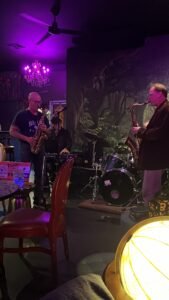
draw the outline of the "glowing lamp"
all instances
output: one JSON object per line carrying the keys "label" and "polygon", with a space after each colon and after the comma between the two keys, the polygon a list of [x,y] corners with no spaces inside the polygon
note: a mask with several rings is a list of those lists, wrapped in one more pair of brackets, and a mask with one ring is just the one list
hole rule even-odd
{"label": "glowing lamp", "polygon": [[114,261],[108,265],[104,273],[104,279],[107,286],[116,300],[127,300],[131,299],[138,300],[165,300],[169,299],[169,216],[161,216],[159,217],[149,218],[139,223],[130,229],[121,240],[117,249]]}

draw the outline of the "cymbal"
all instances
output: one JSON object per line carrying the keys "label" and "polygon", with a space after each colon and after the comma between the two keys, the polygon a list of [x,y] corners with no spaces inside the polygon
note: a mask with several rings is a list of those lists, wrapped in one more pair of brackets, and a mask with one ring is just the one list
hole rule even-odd
{"label": "cymbal", "polygon": [[86,132],[83,134],[88,138],[92,140],[97,140],[100,139],[98,140],[102,139],[100,138],[96,135],[92,133]]}
{"label": "cymbal", "polygon": [[109,144],[105,139],[94,134],[93,133],[85,132],[84,135],[89,139],[92,141],[96,141],[101,143],[103,147],[108,147],[109,145]]}
{"label": "cymbal", "polygon": [[127,145],[120,143],[119,144],[118,143],[114,149],[118,154],[128,154],[129,153],[129,149]]}

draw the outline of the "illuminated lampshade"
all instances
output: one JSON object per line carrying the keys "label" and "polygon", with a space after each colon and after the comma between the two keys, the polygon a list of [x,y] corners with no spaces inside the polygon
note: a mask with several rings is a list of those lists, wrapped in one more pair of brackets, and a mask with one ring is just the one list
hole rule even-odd
{"label": "illuminated lampshade", "polygon": [[41,87],[46,85],[49,81],[49,72],[50,72],[49,68],[41,64],[40,62],[36,61],[34,62],[33,62],[31,66],[28,65],[24,67],[24,77],[27,82],[33,86],[37,87]]}
{"label": "illuminated lampshade", "polygon": [[127,300],[131,299],[138,300],[165,300],[169,299],[169,216],[161,216],[148,219],[141,222],[136,225],[129,230],[120,242],[113,262],[109,264],[104,273],[104,279],[107,286],[116,300]]}

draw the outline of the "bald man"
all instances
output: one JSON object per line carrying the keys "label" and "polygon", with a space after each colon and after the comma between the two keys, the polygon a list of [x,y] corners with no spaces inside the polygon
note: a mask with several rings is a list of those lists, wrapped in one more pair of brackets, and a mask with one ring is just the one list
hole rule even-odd
{"label": "bald man", "polygon": [[41,106],[41,97],[39,93],[35,92],[31,92],[28,96],[28,107],[24,110],[18,112],[14,118],[10,127],[9,131],[11,136],[18,139],[19,143],[20,155],[19,161],[26,162],[31,162],[32,166],[34,170],[35,178],[34,203],[35,208],[42,205],[42,185],[41,187],[42,166],[44,153],[44,149],[43,145],[39,152],[35,154],[31,152],[31,147],[34,142],[37,129],[39,127],[42,132],[46,133],[49,126],[48,118],[44,117],[43,123],[42,120],[42,113],[38,110]]}
{"label": "bald man", "polygon": [[142,188],[142,194],[145,205],[148,207],[149,201],[153,200],[156,195],[161,189],[162,177],[164,170],[169,168],[169,141],[168,137],[169,127],[169,103],[167,98],[168,92],[166,86],[160,83],[153,83],[149,89],[148,96],[148,100],[149,104],[155,108],[154,113],[149,122],[147,127],[133,127],[132,132],[138,136],[141,140],[139,151],[138,165],[140,169],[144,170],[144,174]]}

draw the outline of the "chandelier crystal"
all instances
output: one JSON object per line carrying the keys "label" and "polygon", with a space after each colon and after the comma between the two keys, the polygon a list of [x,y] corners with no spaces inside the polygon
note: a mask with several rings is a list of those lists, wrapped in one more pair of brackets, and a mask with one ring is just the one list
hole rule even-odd
{"label": "chandelier crystal", "polygon": [[50,69],[47,67],[43,65],[38,61],[36,59],[35,63],[34,61],[31,66],[27,65],[24,68],[24,77],[26,81],[30,84],[35,87],[41,87],[46,85],[49,81],[49,75]]}

